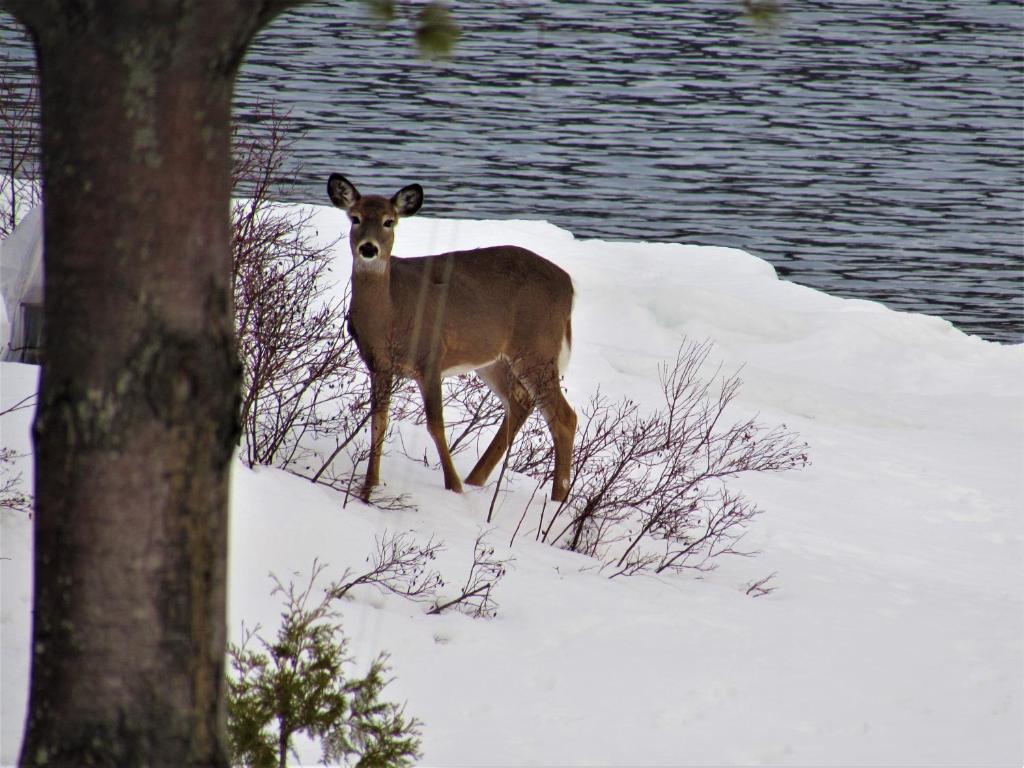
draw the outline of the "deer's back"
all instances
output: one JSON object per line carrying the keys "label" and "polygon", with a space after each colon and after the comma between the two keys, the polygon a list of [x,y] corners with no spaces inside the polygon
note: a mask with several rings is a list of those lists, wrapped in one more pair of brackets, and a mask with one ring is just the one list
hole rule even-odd
{"label": "deer's back", "polygon": [[[413,258],[393,258],[391,265],[391,294],[394,305],[402,308],[417,328],[409,328],[409,337],[419,339],[418,351],[408,350],[416,357],[422,357],[425,349],[423,340],[443,338],[445,349],[441,350],[445,369],[484,362],[472,358],[500,354],[517,356],[540,345],[560,349],[566,334],[573,301],[573,288],[570,276],[561,268],[533,252],[516,246],[499,246]],[[431,329],[444,330],[443,334],[430,333]]]}

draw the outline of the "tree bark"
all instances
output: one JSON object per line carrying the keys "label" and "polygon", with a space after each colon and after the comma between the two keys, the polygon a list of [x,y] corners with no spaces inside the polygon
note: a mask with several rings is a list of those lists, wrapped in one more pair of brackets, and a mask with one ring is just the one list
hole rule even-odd
{"label": "tree bark", "polygon": [[46,347],[34,433],[36,463],[35,600],[29,715],[20,761],[23,766],[91,765],[225,766],[223,697],[227,504],[230,461],[239,433],[237,410],[240,370],[235,347],[230,282],[230,111],[234,77],[248,41],[258,28],[288,3],[225,0],[185,3],[167,0],[125,0],[97,4],[54,0],[7,0],[5,4],[31,30],[37,50],[41,87]]}

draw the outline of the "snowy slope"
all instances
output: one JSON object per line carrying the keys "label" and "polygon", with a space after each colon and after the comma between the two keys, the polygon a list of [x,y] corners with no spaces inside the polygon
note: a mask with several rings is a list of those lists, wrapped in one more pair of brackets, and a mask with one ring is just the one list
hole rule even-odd
{"label": "snowy slope", "polygon": [[[508,242],[532,248],[569,270],[577,286],[573,359],[566,378],[569,399],[579,406],[595,390],[657,404],[657,363],[673,356],[683,337],[714,341],[713,359],[728,371],[744,366],[736,412],[787,425],[809,443],[812,464],[801,472],[742,478],[734,483],[765,509],[745,541],[763,552],[753,559],[733,559],[705,577],[605,578],[588,559],[537,543],[524,531],[507,547],[533,485],[519,478],[500,502],[489,541],[515,564],[498,588],[499,616],[486,622],[457,614],[425,616],[424,607],[366,590],[342,608],[353,651],[363,663],[387,649],[396,679],[386,692],[423,721],[426,765],[947,764],[1022,764],[1024,485],[1024,346],[1007,347],[966,336],[939,319],[890,311],[874,303],[839,299],[777,279],[771,265],[738,250],[676,245],[580,241],[545,222],[461,221],[411,218],[400,225],[396,253],[407,255]],[[308,575],[314,557],[329,564],[326,579],[361,566],[382,531],[410,531],[447,542],[438,566],[451,583],[466,577],[474,539],[485,524],[491,490],[445,493],[439,472],[392,451],[382,465],[389,492],[409,493],[417,510],[387,513],[351,500],[344,509],[337,493],[279,471],[236,469],[233,479],[230,628],[237,638],[241,622],[274,627],[279,611],[266,573]],[[2,606],[3,719],[0,765],[16,759],[27,682],[30,528],[26,520],[3,517]],[[16,401],[34,386],[34,368],[4,364],[2,403]],[[27,451],[28,413],[3,419],[3,443]],[[316,226],[326,240],[343,232],[341,212],[316,209]],[[402,427],[409,455],[434,454],[424,429]],[[758,600],[745,595],[745,585],[775,571],[777,591]],[[345,243],[338,246],[338,275],[348,274]],[[467,473],[476,456],[461,454],[455,464]],[[317,749],[303,748],[303,763],[317,764]]]}

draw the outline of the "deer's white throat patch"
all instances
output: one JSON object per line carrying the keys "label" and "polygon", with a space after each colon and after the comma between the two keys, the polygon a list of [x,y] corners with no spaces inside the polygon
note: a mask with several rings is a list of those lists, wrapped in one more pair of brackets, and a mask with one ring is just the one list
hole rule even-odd
{"label": "deer's white throat patch", "polygon": [[353,257],[353,268],[354,272],[377,274],[384,273],[386,266],[386,261],[378,255],[371,259],[367,259],[356,253]]}

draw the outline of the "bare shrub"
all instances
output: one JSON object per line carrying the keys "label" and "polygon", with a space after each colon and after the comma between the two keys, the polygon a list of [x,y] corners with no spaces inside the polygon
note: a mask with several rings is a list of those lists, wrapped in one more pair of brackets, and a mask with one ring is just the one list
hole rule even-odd
{"label": "bare shrub", "polygon": [[283,118],[271,109],[264,132],[248,126],[236,127],[234,185],[248,196],[235,202],[232,212],[235,314],[244,379],[240,416],[243,427],[243,453],[246,463],[282,466],[307,475],[315,471],[314,456],[308,447],[310,441],[326,439],[344,447],[364,424],[368,400],[366,378],[353,341],[343,325],[347,300],[328,298],[332,245],[317,246],[311,210],[282,209],[271,201],[270,194],[278,191],[288,158],[289,142],[285,137]]}
{"label": "bare shrub", "polygon": [[385,593],[393,594],[415,602],[431,602],[430,614],[438,614],[451,609],[456,609],[475,618],[493,618],[497,613],[498,606],[493,593],[513,559],[496,557],[494,548],[486,543],[486,532],[481,532],[476,539],[469,573],[458,594],[453,597],[444,597],[439,593],[446,585],[442,576],[432,565],[444,545],[431,539],[425,544],[420,544],[408,533],[386,533],[377,538],[374,552],[367,559],[370,569],[356,576],[351,568],[346,570],[340,579],[330,585],[326,591],[330,599],[343,599],[355,588],[361,586],[372,586]]}
{"label": "bare shrub", "polygon": [[14,78],[9,55],[5,54],[0,57],[0,239],[10,234],[24,215],[42,200],[39,182],[39,103],[37,82],[34,77],[27,82],[19,82]]}
{"label": "bare shrub", "polygon": [[14,472],[13,467],[15,460],[22,457],[11,449],[6,447],[0,447],[0,508],[32,517],[34,505],[32,496],[24,490],[21,472]]}
{"label": "bare shrub", "polygon": [[506,574],[508,565],[512,562],[511,558],[502,559],[495,556],[495,550],[485,542],[486,532],[481,532],[475,541],[473,559],[467,578],[456,597],[437,601],[428,613],[439,614],[453,607],[475,618],[493,618],[497,615],[498,605],[494,599],[493,593],[498,583]]}
{"label": "bare shrub", "polygon": [[[632,399],[611,400],[598,391],[582,409],[568,499],[538,524],[537,538],[601,560],[611,577],[646,572],[710,570],[718,556],[754,554],[738,547],[749,523],[761,510],[749,500],[726,487],[725,481],[744,473],[798,469],[807,463],[806,446],[784,426],[766,429],[751,419],[730,423],[725,416],[742,383],[736,374],[724,377],[716,387],[715,377],[702,377],[712,345],[706,343],[683,343],[673,361],[658,368],[664,405],[646,414]],[[508,467],[524,468],[542,483],[551,477],[539,429],[525,429]]]}
{"label": "bare shrub", "polygon": [[444,545],[431,539],[425,544],[419,544],[407,533],[385,533],[377,538],[375,550],[367,559],[371,566],[369,570],[354,577],[352,569],[346,569],[340,580],[331,584],[326,590],[332,599],[345,598],[353,588],[363,585],[371,585],[383,591],[416,601],[434,599],[437,591],[444,583],[441,575],[430,566]]}

